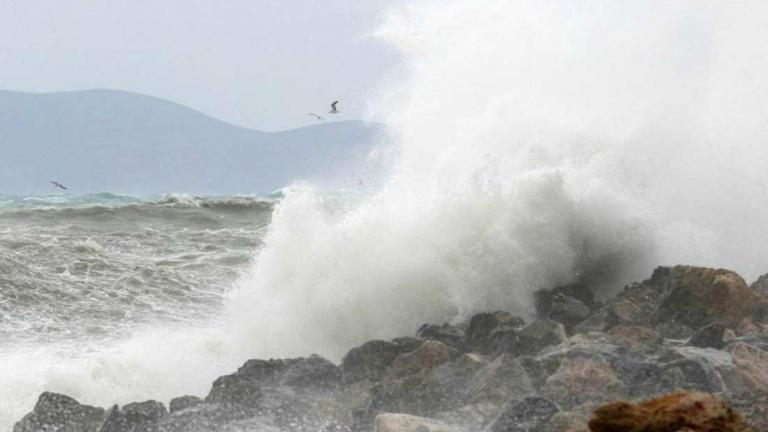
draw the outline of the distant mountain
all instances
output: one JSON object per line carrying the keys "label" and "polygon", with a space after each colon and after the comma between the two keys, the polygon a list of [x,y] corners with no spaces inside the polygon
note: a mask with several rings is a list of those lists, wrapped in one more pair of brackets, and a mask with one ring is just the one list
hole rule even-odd
{"label": "distant mountain", "polygon": [[365,171],[364,161],[376,138],[378,128],[356,121],[331,122],[275,133],[262,132],[232,125],[172,102],[139,94],[112,90],[91,90],[87,91],[40,94],[0,91],[0,193],[29,194],[52,192],[49,180],[57,180],[69,187],[72,192],[164,193],[177,192],[221,194],[270,192],[298,179],[327,179],[349,176],[348,184],[357,184],[357,173]]}

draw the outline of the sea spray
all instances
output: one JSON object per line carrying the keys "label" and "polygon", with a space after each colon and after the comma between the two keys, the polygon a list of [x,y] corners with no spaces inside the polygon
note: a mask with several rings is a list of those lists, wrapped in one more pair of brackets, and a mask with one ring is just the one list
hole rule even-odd
{"label": "sea spray", "polygon": [[582,280],[604,294],[648,274],[651,266],[678,262],[730,267],[752,278],[765,269],[768,258],[762,226],[768,218],[765,190],[768,130],[760,120],[766,113],[766,48],[757,42],[768,36],[757,16],[768,18],[768,10],[761,3],[667,2],[493,2],[419,2],[393,9],[379,34],[404,52],[404,76],[383,90],[371,107],[372,119],[386,121],[397,158],[389,177],[375,194],[339,215],[327,214],[321,194],[305,188],[288,193],[275,212],[273,224],[252,270],[232,297],[230,308],[231,329],[258,355],[294,355],[318,352],[338,360],[347,348],[369,339],[411,334],[422,322],[459,321],[478,309],[504,309],[530,318],[532,291]]}

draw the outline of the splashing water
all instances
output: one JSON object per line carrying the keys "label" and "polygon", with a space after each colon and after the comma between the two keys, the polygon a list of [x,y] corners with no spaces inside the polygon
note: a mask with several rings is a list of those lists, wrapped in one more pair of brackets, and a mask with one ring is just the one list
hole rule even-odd
{"label": "splashing water", "polygon": [[586,2],[467,1],[425,2],[393,10],[379,34],[404,52],[404,79],[382,90],[371,115],[389,124],[396,155],[392,172],[377,194],[340,214],[329,214],[321,196],[309,189],[293,190],[278,208],[263,251],[231,303],[232,327],[255,352],[284,355],[318,352],[338,358],[347,348],[368,339],[411,334],[422,322],[461,319],[477,309],[505,309],[531,317],[531,291],[581,279],[601,290],[618,290],[627,282],[648,276],[652,265],[683,263],[730,267],[751,278],[768,269],[763,226],[768,217],[767,191],[768,129],[765,125],[768,55],[763,20],[768,17],[768,7],[760,3],[590,1]]}

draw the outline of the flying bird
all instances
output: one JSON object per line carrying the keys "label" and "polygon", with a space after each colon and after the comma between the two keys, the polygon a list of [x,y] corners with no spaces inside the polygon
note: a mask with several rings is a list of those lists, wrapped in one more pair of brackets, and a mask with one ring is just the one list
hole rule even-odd
{"label": "flying bird", "polygon": [[50,181],[50,183],[56,187],[61,189],[63,190],[67,190],[67,187],[55,181]]}
{"label": "flying bird", "polygon": [[319,115],[314,113],[308,113],[307,115],[311,116],[317,119],[318,120],[324,121],[325,119]]}
{"label": "flying bird", "polygon": [[332,114],[337,114],[341,112],[337,109],[337,107],[338,101],[335,101],[331,103],[331,110],[328,112]]}

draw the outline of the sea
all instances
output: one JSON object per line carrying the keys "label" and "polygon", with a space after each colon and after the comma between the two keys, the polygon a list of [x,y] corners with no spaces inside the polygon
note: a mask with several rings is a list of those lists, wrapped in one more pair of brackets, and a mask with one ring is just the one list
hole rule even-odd
{"label": "sea", "polygon": [[[79,397],[97,394],[120,394],[119,386],[130,388],[137,368],[142,369],[140,357],[151,358],[154,348],[143,346],[138,335],[165,331],[194,332],[200,328],[211,328],[221,314],[227,292],[252,263],[256,252],[261,245],[279,194],[268,196],[202,196],[173,195],[145,197],[101,193],[85,195],[62,194],[28,197],[0,195],[0,401],[0,427],[4,430],[31,408],[40,390],[68,391]],[[130,399],[133,395],[125,394],[114,401]],[[160,342],[175,343],[171,338]],[[172,350],[185,348],[164,346]]]}

